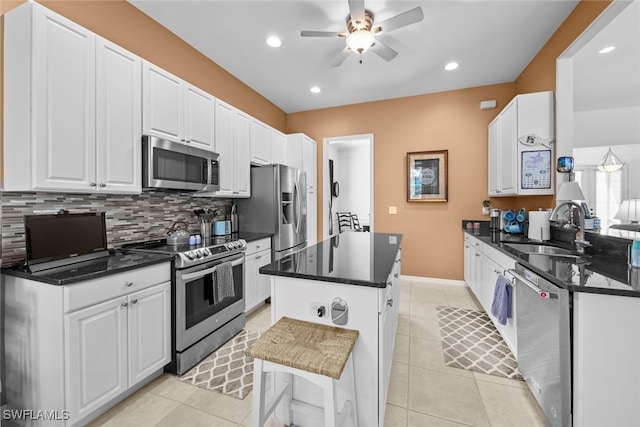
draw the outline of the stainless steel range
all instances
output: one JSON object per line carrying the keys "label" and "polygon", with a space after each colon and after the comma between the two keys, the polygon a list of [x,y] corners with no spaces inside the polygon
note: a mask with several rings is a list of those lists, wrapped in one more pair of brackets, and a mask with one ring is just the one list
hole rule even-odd
{"label": "stainless steel range", "polygon": [[126,245],[122,250],[157,253],[171,253],[175,255],[174,267],[172,271],[172,346],[174,354],[170,370],[180,375],[184,373],[244,328],[245,324],[244,279],[244,265],[246,244],[245,240],[223,237],[208,239],[197,245],[168,245],[165,240],[152,241],[139,244]]}

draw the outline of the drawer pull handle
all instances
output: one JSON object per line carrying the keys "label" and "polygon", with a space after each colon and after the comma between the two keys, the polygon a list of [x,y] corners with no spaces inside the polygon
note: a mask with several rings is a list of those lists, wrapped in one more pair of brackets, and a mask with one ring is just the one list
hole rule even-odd
{"label": "drawer pull handle", "polygon": [[134,284],[133,283],[132,281],[128,281],[124,284],[128,287],[130,287]]}
{"label": "drawer pull handle", "polygon": [[475,254],[476,257],[480,257],[480,254],[476,253]]}
{"label": "drawer pull handle", "polygon": [[121,303],[122,308],[123,307],[127,307],[128,306],[128,302],[124,301]]}
{"label": "drawer pull handle", "polygon": [[256,256],[255,259],[258,260],[262,258],[262,256]]}
{"label": "drawer pull handle", "polygon": [[133,304],[135,304],[139,301],[137,299],[133,299],[131,302]]}

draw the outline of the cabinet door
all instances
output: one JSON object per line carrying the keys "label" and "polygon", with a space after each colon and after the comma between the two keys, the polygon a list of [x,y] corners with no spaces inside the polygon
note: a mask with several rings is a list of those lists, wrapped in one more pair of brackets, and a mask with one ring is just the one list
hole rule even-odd
{"label": "cabinet door", "polygon": [[35,10],[35,26],[33,48],[33,92],[32,114],[35,119],[33,130],[35,143],[33,149],[34,189],[94,191],[90,185],[95,179],[95,35],[86,29],[42,7]]}
{"label": "cabinet door", "polygon": [[145,61],[143,65],[143,133],[149,135],[180,142],[182,138],[183,86],[183,81],[177,77],[158,67]]}
{"label": "cabinet door", "polygon": [[251,163],[262,165],[271,164],[271,156],[270,152],[271,148],[270,137],[270,127],[267,125],[257,120],[252,118],[251,123]]}
{"label": "cabinet door", "polygon": [[281,132],[274,129],[270,129],[271,160],[271,164],[282,164],[287,165],[287,151],[286,136]]}
{"label": "cabinet door", "polygon": [[512,286],[511,301],[511,318],[508,318],[506,325],[499,324],[497,319],[491,313],[491,307],[493,300],[495,285],[499,275],[505,270],[503,268],[488,258],[485,258],[484,280],[483,282],[484,290],[483,294],[485,310],[492,320],[500,333],[513,353],[517,356],[517,332],[516,309],[515,305],[516,301],[515,296],[516,288]]}
{"label": "cabinet door", "polygon": [[306,178],[307,190],[309,191],[313,190],[314,191],[316,190],[317,174],[316,172],[317,168],[317,159],[316,142],[310,138],[303,136],[303,169],[307,174]]}
{"label": "cabinet door", "polygon": [[271,294],[270,279],[271,276],[267,275],[259,274],[259,269],[262,267],[271,263],[271,250],[260,251],[256,256],[256,265],[255,269],[256,273],[256,288],[257,302],[262,302],[269,298]]}
{"label": "cabinet door", "polygon": [[128,345],[129,349],[128,368],[128,377],[129,387],[133,386],[170,362],[171,358],[170,349],[171,326],[170,295],[170,283],[168,282],[128,295]]}
{"label": "cabinet door", "polygon": [[235,183],[233,195],[237,197],[250,197],[250,168],[251,134],[251,121],[248,115],[236,109],[235,124],[235,142],[234,146],[235,152]]}
{"label": "cabinet door", "polygon": [[315,245],[317,242],[317,194],[315,189],[307,191],[306,199],[307,203],[307,246]]}
{"label": "cabinet door", "polygon": [[206,150],[215,151],[214,142],[214,120],[215,98],[211,95],[191,85],[184,83],[184,96],[185,102],[184,119],[184,136],[185,142]]}
{"label": "cabinet door", "polygon": [[100,37],[96,39],[96,115],[96,161],[97,177],[96,182],[99,189],[109,193],[141,193],[141,169],[140,148],[142,132],[141,127],[141,109],[142,61],[139,57]]}
{"label": "cabinet door", "polygon": [[256,253],[245,256],[245,275],[244,286],[245,312],[252,310],[257,304],[257,281],[258,271],[256,257]]}
{"label": "cabinet door", "polygon": [[216,150],[218,150],[219,160],[220,187],[217,195],[232,195],[234,188],[234,170],[235,166],[234,151],[234,126],[235,108],[228,104],[220,100],[216,99],[215,106],[215,130]]}
{"label": "cabinet door", "polygon": [[287,162],[289,166],[302,170],[304,161],[303,160],[303,134],[298,133],[298,134],[286,135],[287,153]]}
{"label": "cabinet door", "polygon": [[[96,409],[127,389],[127,315],[126,298],[121,297],[65,315],[65,351],[67,355],[65,368],[67,383],[66,387],[67,403],[71,419],[79,419]],[[45,350],[42,357],[46,357]]]}
{"label": "cabinet door", "polygon": [[[379,373],[378,382],[379,386],[378,395],[378,408],[379,420],[383,420],[385,411],[389,381],[391,370],[395,336],[395,329],[398,317],[394,314],[393,305],[400,303],[392,299],[390,285],[378,292],[384,294],[384,302],[382,310],[379,316],[379,330],[378,357],[379,361],[378,365]],[[379,425],[382,425],[382,421],[380,421]]]}
{"label": "cabinet door", "polygon": [[500,196],[499,179],[499,139],[499,118],[490,123],[488,130],[488,192],[490,196]]}
{"label": "cabinet door", "polygon": [[517,190],[517,148],[517,103],[515,100],[505,108],[499,121],[498,154],[499,164],[498,185],[501,195],[507,195],[516,194]]}

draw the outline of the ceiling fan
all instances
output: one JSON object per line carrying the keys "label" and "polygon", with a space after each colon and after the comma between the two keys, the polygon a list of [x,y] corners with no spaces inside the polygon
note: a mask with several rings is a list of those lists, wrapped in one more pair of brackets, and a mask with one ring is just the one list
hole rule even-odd
{"label": "ceiling fan", "polygon": [[347,19],[347,32],[313,31],[301,31],[301,37],[334,37],[345,38],[346,46],[334,60],[331,64],[332,67],[340,66],[349,55],[353,52],[361,54],[369,49],[386,61],[392,61],[399,53],[376,38],[380,34],[384,33],[422,21],[424,17],[421,7],[414,8],[387,19],[379,23],[374,23],[373,13],[365,9],[363,0],[348,0],[350,13]]}

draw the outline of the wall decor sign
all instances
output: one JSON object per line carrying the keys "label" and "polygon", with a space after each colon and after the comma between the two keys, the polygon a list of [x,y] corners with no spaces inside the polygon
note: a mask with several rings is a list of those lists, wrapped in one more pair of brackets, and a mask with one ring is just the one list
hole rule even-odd
{"label": "wall decor sign", "polygon": [[413,152],[407,153],[407,202],[447,202],[448,192],[448,150],[441,150],[437,151]]}

